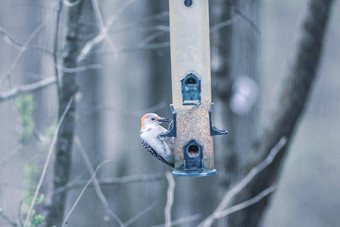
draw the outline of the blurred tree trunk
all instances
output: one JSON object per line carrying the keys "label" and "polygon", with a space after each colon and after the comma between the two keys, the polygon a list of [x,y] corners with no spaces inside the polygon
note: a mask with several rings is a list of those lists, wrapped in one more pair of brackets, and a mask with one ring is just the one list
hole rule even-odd
{"label": "blurred tree trunk", "polygon": [[[219,127],[232,132],[232,115],[228,105],[231,94],[232,82],[231,74],[232,60],[232,55],[231,51],[232,45],[232,30],[233,22],[213,32],[214,25],[227,21],[231,21],[234,14],[232,13],[231,4],[223,0],[218,0],[216,1],[210,2],[211,32],[211,57],[212,79],[212,93],[215,104],[215,111],[216,121],[220,122]],[[221,194],[223,193],[230,182],[232,174],[229,172],[234,170],[236,164],[237,154],[233,149],[226,150],[225,147],[232,148],[233,146],[234,139],[229,138],[231,133],[224,138],[220,137],[215,137],[216,149],[221,152],[216,153],[216,165],[220,169],[219,174],[219,181],[224,184]]]}
{"label": "blurred tree trunk", "polygon": [[[332,7],[333,0],[310,0],[308,4],[308,10],[303,22],[297,49],[292,61],[292,65],[288,72],[288,76],[281,93],[278,106],[275,112],[275,118],[265,135],[260,142],[258,160],[266,156],[274,145],[279,141],[281,137],[286,137],[288,142],[273,163],[260,174],[240,195],[235,202],[254,196],[278,181],[279,173],[293,136],[305,108],[315,80],[323,48],[324,38],[327,28],[330,11]],[[269,202],[271,197],[269,196],[253,206],[241,211],[239,216],[234,216],[230,218],[230,226],[258,226]]]}
{"label": "blurred tree trunk", "polygon": [[[216,102],[216,114],[217,124],[220,128],[224,128],[230,132],[226,137],[216,137],[216,145],[218,153],[216,155],[216,165],[219,170],[219,179],[220,185],[219,196],[223,195],[236,180],[243,176],[248,168],[247,164],[252,157],[254,150],[254,143],[257,138],[258,132],[258,100],[253,103],[249,102],[250,109],[243,112],[237,110],[230,105],[235,97],[240,91],[236,90],[235,85],[242,78],[252,81],[255,91],[259,79],[258,70],[258,62],[259,54],[258,50],[259,40],[259,32],[257,28],[258,20],[258,12],[259,4],[258,0],[253,1],[237,0],[230,1],[219,0],[211,2],[211,10],[212,20],[211,24],[212,50],[212,77],[214,102]],[[226,226],[225,220],[219,220],[220,226]],[[241,84],[241,86],[247,86],[247,84]]]}
{"label": "blurred tree trunk", "polygon": [[[332,1],[311,0],[308,14],[305,19],[300,42],[288,80],[281,95],[280,104],[278,108],[276,118],[265,137],[256,144],[258,124],[258,114],[257,108],[253,108],[245,114],[239,114],[231,108],[232,99],[235,92],[235,82],[239,76],[247,76],[258,82],[258,31],[257,26],[258,22],[258,1],[241,1],[215,1],[212,10],[216,10],[213,14],[218,23],[238,16],[239,20],[232,21],[230,26],[219,30],[212,36],[215,44],[212,49],[215,55],[212,62],[215,84],[215,95],[218,101],[219,117],[226,121],[225,128],[231,131],[227,139],[218,142],[219,150],[226,153],[218,154],[218,165],[222,165],[224,170],[220,178],[222,187],[220,193],[226,192],[234,181],[242,176],[257,162],[265,157],[273,146],[279,141],[282,136],[291,137],[302,113],[315,77],[322,49],[322,44],[330,8]],[[235,204],[250,198],[256,195],[277,181],[279,171],[287,146],[285,146],[284,150],[273,164],[236,198]],[[268,196],[266,199],[255,205],[229,216],[228,226],[258,226],[269,200]],[[229,9],[226,14],[221,14],[220,9]],[[225,226],[224,222],[220,221],[221,226]],[[226,152],[224,148],[229,148]]]}
{"label": "blurred tree trunk", "polygon": [[[79,33],[79,21],[83,5],[83,1],[79,1],[81,2],[72,7],[65,8],[66,12],[66,24],[67,30],[65,39],[64,56],[62,60],[62,68],[59,92],[59,118],[61,117],[67,106],[77,92],[78,88],[76,83],[75,72],[67,72],[63,70],[66,68],[75,68],[77,65],[77,58],[79,51],[79,41],[78,37]],[[75,113],[76,111],[75,100],[73,99],[69,110],[65,116],[63,123],[61,125],[58,136],[55,158],[53,178],[53,191],[64,186],[68,183],[70,174],[72,151],[73,141],[75,126]],[[65,191],[60,193],[51,195],[50,202],[47,208],[46,221],[46,226],[61,226],[64,216],[67,192]]]}
{"label": "blurred tree trunk", "polygon": [[[309,15],[305,20],[303,34],[295,62],[290,74],[292,79],[289,79],[281,98],[277,118],[268,134],[260,143],[260,152],[256,151],[255,142],[257,138],[258,118],[257,108],[253,108],[243,116],[238,114],[230,107],[235,90],[235,80],[241,76],[247,76],[258,82],[258,31],[256,27],[257,23],[258,1],[249,2],[240,0],[232,2],[217,1],[214,15],[221,15],[219,21],[223,21],[236,16],[240,17],[239,21],[233,22],[229,27],[219,30],[214,34],[215,46],[213,50],[217,55],[213,61],[213,72],[215,72],[215,95],[221,103],[220,114],[226,121],[226,128],[231,132],[226,140],[217,145],[221,146],[219,150],[224,151],[223,147],[230,149],[223,154],[217,154],[222,156],[219,163],[224,166],[224,172],[221,178],[222,192],[227,190],[233,181],[243,175],[253,166],[256,158],[261,159],[277,143],[281,136],[290,136],[296,126],[297,121],[305,105],[318,63],[325,26],[331,1],[324,2],[312,0]],[[236,199],[235,203],[243,201],[261,192],[275,182],[278,176],[279,164],[282,160],[282,156],[274,164],[246,190]],[[267,199],[256,205],[230,216],[228,222],[228,226],[257,226],[267,205]],[[219,8],[231,10],[229,15],[218,13]],[[221,226],[225,225],[221,220]],[[262,154],[260,158],[258,153]]]}
{"label": "blurred tree trunk", "polygon": [[[77,84],[79,87],[77,94],[77,108],[75,136],[80,142],[81,147],[91,161],[91,164],[94,170],[103,161],[104,157],[101,147],[101,137],[102,139],[101,128],[100,111],[97,111],[98,106],[102,106],[102,93],[100,88],[103,78],[101,69],[91,69],[77,73]],[[94,187],[86,189],[86,199],[80,200],[77,208],[73,211],[72,215],[68,221],[69,225],[86,226],[102,226],[107,224],[104,220],[107,213],[96,193]],[[77,25],[81,28],[79,32],[79,40],[81,40],[82,44],[100,32],[100,23],[96,17],[94,10],[92,1],[84,1],[83,8],[80,17],[81,24]],[[85,180],[90,179],[91,175],[82,155],[79,147],[76,143],[73,147],[70,179],[76,179],[81,177]],[[85,59],[79,63],[79,66],[98,65],[102,65],[102,59],[93,54],[92,50]],[[66,206],[66,212],[71,208],[74,202],[80,193],[82,188],[68,191]],[[100,50],[103,44],[99,44],[95,48]],[[96,176],[100,179],[100,171]],[[100,6],[98,11],[101,12]],[[81,45],[81,48],[85,45]]]}

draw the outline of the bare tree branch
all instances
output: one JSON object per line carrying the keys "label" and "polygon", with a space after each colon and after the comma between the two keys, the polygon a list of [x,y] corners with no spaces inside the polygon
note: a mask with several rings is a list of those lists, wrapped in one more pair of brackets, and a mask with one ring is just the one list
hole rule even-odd
{"label": "bare tree branch", "polygon": [[[116,48],[109,50],[102,50],[96,51],[93,53],[110,54],[116,54],[134,51],[146,50],[155,49],[166,48],[170,46],[170,42],[167,41],[158,43],[151,43],[149,42],[160,36],[164,34],[164,32],[169,32],[169,26],[158,25],[156,26],[152,26],[152,29],[158,31],[151,35],[147,37],[143,40],[137,44],[137,46],[132,47],[120,48]],[[217,31],[238,21],[241,17],[238,13],[237,15],[229,19],[212,26],[209,33],[213,33]],[[86,56],[90,53],[85,52]],[[98,43],[102,41],[102,39],[98,42]]]}
{"label": "bare tree branch", "polygon": [[[16,49],[20,51],[23,47],[24,49],[24,45],[17,41],[13,38],[9,36],[5,29],[0,25],[0,36],[2,36],[4,41],[10,46],[11,46]],[[53,53],[49,50],[43,47],[32,44],[28,44],[30,45],[27,45],[27,49],[30,48],[32,48],[40,50],[45,53],[49,54],[49,55],[53,56]]]}
{"label": "bare tree branch", "polygon": [[101,42],[103,41],[103,39],[107,37],[108,32],[110,28],[120,17],[125,11],[135,0],[128,0],[123,2],[121,6],[114,15],[111,16],[107,21],[105,26],[101,29],[99,34],[95,37],[87,42],[86,43],[80,52],[77,58],[77,62],[80,62],[84,60],[89,53],[93,48],[95,46]]}
{"label": "bare tree branch", "polygon": [[158,31],[154,33],[147,37],[138,44],[137,47],[141,48],[145,46],[151,42],[153,40],[163,35],[165,33],[162,31]]}
{"label": "bare tree branch", "polygon": [[[19,52],[10,65],[10,66],[6,71],[4,75],[0,77],[0,83],[2,83],[5,78],[8,78],[14,69],[18,64],[21,58],[27,49],[29,44],[39,35],[42,30],[46,27],[49,20],[50,16],[47,16],[43,23],[42,23],[29,35],[27,39],[24,43]],[[52,5],[55,6],[55,5],[56,4]]]}
{"label": "bare tree branch", "polygon": [[66,73],[77,73],[89,70],[98,69],[102,69],[103,67],[102,65],[98,64],[92,64],[88,65],[85,65],[77,67],[73,67],[71,68],[65,67],[61,65],[58,65],[58,69],[63,72]]}
{"label": "bare tree branch", "polygon": [[99,4],[97,0],[91,0],[92,5],[95,13],[96,19],[99,25],[100,29],[100,30],[104,29],[105,26],[104,21],[102,15],[100,11]]}
{"label": "bare tree branch", "polygon": [[18,96],[19,95],[23,94],[37,91],[55,84],[57,78],[51,77],[48,78],[44,79],[34,83],[22,85],[17,88],[14,88],[8,91],[4,92],[0,94],[0,102],[14,98]]}
{"label": "bare tree branch", "polygon": [[256,166],[237,184],[230,189],[224,196],[221,202],[212,214],[208,216],[205,220],[201,222],[199,226],[203,227],[207,227],[212,225],[218,214],[224,210],[230,203],[235,196],[237,194],[241,192],[257,175],[272,163],[274,159],[277,155],[287,143],[287,139],[283,136],[271,150],[267,157],[260,163]]}
{"label": "bare tree branch", "polygon": [[154,43],[142,46],[129,47],[125,48],[118,49],[116,50],[100,51],[100,53],[105,53],[109,54],[116,53],[121,53],[137,51],[144,50],[148,50],[164,48],[169,48],[170,46],[170,42],[166,41],[164,42],[162,42]]}
{"label": "bare tree branch", "polygon": [[227,20],[223,21],[220,22],[210,27],[210,33],[213,33],[227,26],[229,26],[238,21],[241,17],[241,16],[237,14],[237,15],[234,16]]}
{"label": "bare tree branch", "polygon": [[99,181],[94,173],[95,172],[92,166],[88,156],[81,143],[78,137],[75,137],[75,144],[77,145],[82,156],[89,172],[90,174],[94,176],[93,179],[93,183],[96,193],[98,197],[101,201],[103,205],[108,213],[114,220],[118,222],[120,226],[123,226],[123,223],[119,217],[111,210],[108,202],[100,187]]}
{"label": "bare tree branch", "polygon": [[126,222],[125,222],[123,226],[126,227],[127,227],[132,224],[141,217],[144,216],[144,215],[152,210],[156,203],[154,203],[148,207],[144,209],[136,215]]}
{"label": "bare tree branch", "polygon": [[36,200],[41,186],[47,170],[47,168],[53,152],[54,151],[54,147],[56,143],[60,127],[63,122],[65,117],[69,110],[73,101],[73,97],[72,97],[69,102],[60,118],[59,122],[55,131],[55,133],[52,142],[50,146],[46,160],[38,183],[36,189],[31,203],[28,211],[27,214],[25,222],[25,226],[29,226],[30,217]]}
{"label": "bare tree branch", "polygon": [[[9,35],[8,34],[4,28],[0,25],[0,36],[2,36],[3,40],[10,46],[20,51],[23,47],[24,49],[24,45],[19,42],[13,38]],[[52,56],[53,56],[53,52],[43,47],[32,44],[28,44],[27,47],[28,48],[32,48],[40,50]]]}
{"label": "bare tree branch", "polygon": [[7,222],[14,227],[18,227],[19,226],[18,223],[11,218],[6,214],[5,214],[1,208],[0,209],[0,217],[1,217]]}
{"label": "bare tree branch", "polygon": [[275,191],[276,187],[275,185],[272,186],[266,189],[254,197],[250,199],[238,204],[228,208],[222,211],[218,212],[217,212],[215,217],[216,219],[224,217],[241,210],[246,208],[252,205],[257,203],[264,198]]}
{"label": "bare tree branch", "polygon": [[[172,221],[172,226],[175,226],[184,224],[198,220],[201,216],[200,214],[198,214],[190,216],[177,219]],[[156,225],[151,227],[165,227],[165,224],[160,224],[162,225]]]}
{"label": "bare tree branch", "polygon": [[7,34],[7,33],[4,28],[0,25],[0,34],[3,38],[4,41],[9,45],[17,49],[21,49],[22,47],[22,45],[15,40]]}
{"label": "bare tree branch", "polygon": [[233,10],[242,18],[255,30],[257,34],[260,34],[261,33],[257,25],[249,18],[244,14],[243,14],[241,10],[233,4]]}
{"label": "bare tree branch", "polygon": [[[93,7],[96,18],[99,25],[100,31],[103,31],[101,30],[106,29],[105,26],[102,14],[100,10],[98,0],[93,0],[91,1],[93,6]],[[105,38],[111,47],[112,48],[114,48],[114,45],[112,41],[107,34],[108,34],[108,31],[106,31],[106,33]]]}
{"label": "bare tree branch", "polygon": [[174,195],[175,183],[173,176],[171,173],[172,172],[168,172],[167,171],[166,176],[168,183],[167,197],[167,201],[164,212],[165,218],[165,226],[167,227],[171,227],[171,211],[174,199]]}
{"label": "bare tree branch", "polygon": [[99,165],[98,166],[93,174],[84,187],[81,191],[79,195],[75,201],[71,208],[67,214],[62,224],[62,227],[66,225],[68,220],[72,213],[75,208],[79,202],[80,200],[87,188],[92,182],[100,168],[105,164],[109,162],[109,160],[106,160]]}
{"label": "bare tree branch", "polygon": [[[136,183],[141,182],[147,182],[158,181],[162,180],[162,175],[160,174],[151,174],[149,175],[139,175],[120,177],[114,178],[110,178],[98,179],[98,183],[102,186],[110,186],[122,184]],[[69,182],[68,184],[53,191],[53,194],[57,194],[68,190],[80,188],[85,187],[83,186],[87,183],[84,181],[79,181],[75,182]],[[92,185],[88,186],[91,187],[91,186]]]}
{"label": "bare tree branch", "polygon": [[[118,25],[114,27],[109,29],[109,32],[115,32],[115,33],[119,32],[130,31],[132,26],[135,26],[139,24],[147,22],[151,20],[160,20],[164,19],[168,20],[169,16],[169,12],[167,11],[163,11],[159,13],[151,16],[140,19],[137,20],[124,25]],[[154,30],[154,29],[158,30],[158,25],[156,26],[151,26],[151,29]],[[138,26],[138,28],[144,29],[148,29],[150,27]],[[169,33],[169,26],[163,26],[168,31]]]}
{"label": "bare tree branch", "polygon": [[62,7],[63,5],[62,0],[59,0],[59,5],[56,18],[56,25],[55,32],[53,49],[53,53],[54,67],[55,75],[57,86],[57,90],[59,99],[61,99],[60,95],[60,91],[61,87],[60,80],[59,70],[57,66],[59,65],[58,62],[58,58],[59,40],[59,34],[61,18]]}
{"label": "bare tree branch", "polygon": [[142,113],[151,112],[157,112],[167,106],[167,105],[165,101],[162,101],[148,108],[138,110],[128,111],[127,111],[117,108],[117,106],[110,105],[100,106],[95,106],[85,111],[81,114],[79,116],[77,119],[78,121],[83,118],[92,114],[103,111],[108,111],[116,113],[118,113],[130,116],[137,116],[139,117]]}
{"label": "bare tree branch", "polygon": [[[0,102],[15,98],[19,95],[34,92],[50,86],[57,83],[57,77],[50,77],[39,81],[28,84],[26,84],[22,85],[17,88],[13,88],[0,94]],[[56,67],[62,72],[67,73],[77,73],[89,70],[99,69],[103,69],[102,65],[97,64],[93,64],[91,65],[87,65],[76,67],[70,68],[64,67],[61,65]],[[74,75],[64,75],[67,76],[76,76]]]}
{"label": "bare tree branch", "polygon": [[74,7],[78,5],[83,1],[81,0],[73,0],[75,1],[71,0],[73,1],[66,0],[62,0],[63,4],[68,7]]}
{"label": "bare tree branch", "polygon": [[[165,34],[165,32],[169,32],[169,26],[158,25],[156,26],[152,26],[152,29],[157,31],[156,32],[150,35],[137,44],[137,46],[133,47],[123,48],[117,49],[115,48],[111,50],[107,51],[98,51],[100,52],[111,53],[109,54],[116,53],[121,53],[133,51],[143,50],[156,49],[168,47],[170,46],[170,42],[152,43],[150,44],[151,41]],[[210,32],[211,33],[215,32],[238,21],[241,17],[238,13],[237,15],[225,21],[223,21],[211,27]]]}

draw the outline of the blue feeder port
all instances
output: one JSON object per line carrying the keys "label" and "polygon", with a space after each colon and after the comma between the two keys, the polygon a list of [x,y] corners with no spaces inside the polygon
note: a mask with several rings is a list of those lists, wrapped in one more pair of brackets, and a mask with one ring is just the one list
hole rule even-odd
{"label": "blue feeder port", "polygon": [[199,105],[201,102],[201,81],[195,74],[191,73],[189,74],[187,74],[181,81],[182,91],[183,105]]}
{"label": "blue feeder port", "polygon": [[203,161],[203,146],[200,144],[195,140],[191,140],[183,147],[184,157],[184,171],[173,170],[173,174],[176,176],[207,176],[216,174],[216,170],[215,169],[211,170],[205,170],[204,168]]}

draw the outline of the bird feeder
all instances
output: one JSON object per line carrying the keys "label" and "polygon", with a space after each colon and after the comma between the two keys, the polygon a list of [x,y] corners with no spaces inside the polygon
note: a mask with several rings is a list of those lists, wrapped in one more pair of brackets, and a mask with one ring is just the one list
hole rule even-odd
{"label": "bird feeder", "polygon": [[216,173],[214,166],[213,141],[212,136],[226,134],[227,132],[215,128],[212,122],[212,118],[213,104],[211,100],[210,48],[209,31],[209,23],[208,0],[169,0],[170,22],[171,60],[172,88],[172,96],[173,102],[170,106],[173,116],[173,122],[170,129],[163,136],[174,137],[174,153],[175,165],[173,173],[176,176],[205,176],[212,175]]}

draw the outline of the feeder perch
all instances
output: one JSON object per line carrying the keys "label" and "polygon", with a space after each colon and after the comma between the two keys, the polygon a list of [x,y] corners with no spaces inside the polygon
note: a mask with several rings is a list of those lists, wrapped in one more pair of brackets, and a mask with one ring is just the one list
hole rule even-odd
{"label": "feeder perch", "polygon": [[176,176],[208,176],[216,173],[214,166],[213,140],[212,136],[228,134],[226,131],[219,130],[212,124],[212,118],[213,104],[211,100],[210,48],[208,2],[207,0],[169,0],[170,24],[170,33],[172,88],[172,98],[173,102],[170,106],[173,116],[173,121],[169,131],[160,136],[165,136],[174,137],[174,142],[175,146],[174,151],[175,167],[173,173]]}

